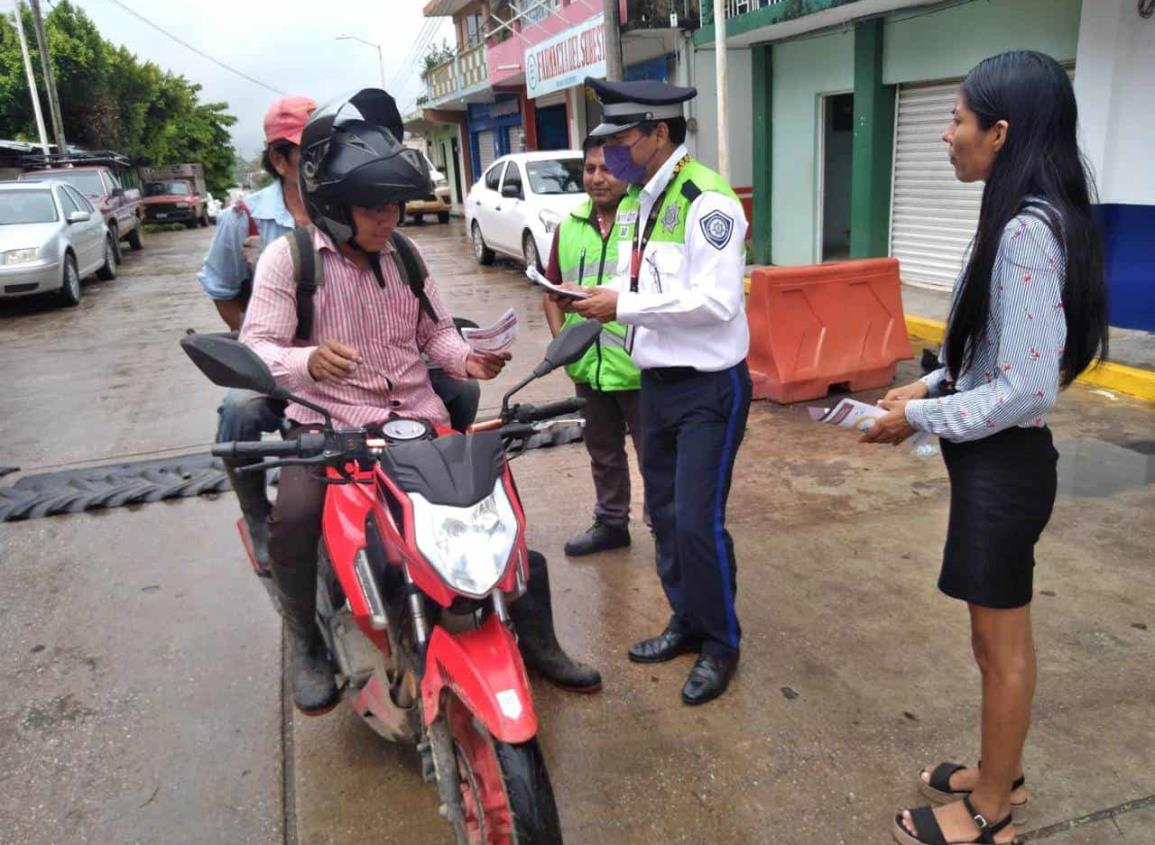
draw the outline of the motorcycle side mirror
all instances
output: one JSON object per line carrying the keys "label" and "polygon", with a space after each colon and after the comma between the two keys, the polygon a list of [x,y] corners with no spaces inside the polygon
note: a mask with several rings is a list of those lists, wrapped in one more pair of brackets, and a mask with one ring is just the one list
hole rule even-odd
{"label": "motorcycle side mirror", "polygon": [[507,417],[509,410],[509,402],[512,396],[536,378],[542,377],[559,367],[574,363],[595,343],[603,328],[599,322],[588,320],[567,326],[551,341],[542,360],[533,371],[531,375],[523,379],[505,394],[502,401],[502,417]]}
{"label": "motorcycle side mirror", "polygon": [[180,339],[181,347],[192,361],[213,383],[223,387],[245,389],[272,396],[279,388],[270,370],[253,350],[231,337],[215,334],[190,334]]}
{"label": "motorcycle side mirror", "polygon": [[567,326],[550,342],[542,361],[534,370],[534,375],[540,377],[558,368],[575,362],[581,358],[589,348],[593,346],[602,330],[601,324],[597,321],[587,320]]}
{"label": "motorcycle side mirror", "polygon": [[331,416],[327,410],[292,394],[277,384],[273,375],[266,364],[252,349],[236,340],[232,334],[190,333],[180,339],[181,347],[202,373],[218,386],[251,390],[279,400],[289,400],[322,414],[327,427],[332,428]]}

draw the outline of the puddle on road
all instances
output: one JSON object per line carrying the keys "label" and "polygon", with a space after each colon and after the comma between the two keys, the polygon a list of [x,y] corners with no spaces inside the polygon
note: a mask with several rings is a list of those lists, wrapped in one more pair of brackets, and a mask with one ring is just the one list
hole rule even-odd
{"label": "puddle on road", "polygon": [[1155,440],[1129,440],[1117,444],[1094,438],[1079,438],[1074,440],[1062,441],[1055,445],[1061,456],[1058,467],[1058,490],[1060,494],[1078,498],[1101,498],[1129,489],[1136,489],[1155,483]]}

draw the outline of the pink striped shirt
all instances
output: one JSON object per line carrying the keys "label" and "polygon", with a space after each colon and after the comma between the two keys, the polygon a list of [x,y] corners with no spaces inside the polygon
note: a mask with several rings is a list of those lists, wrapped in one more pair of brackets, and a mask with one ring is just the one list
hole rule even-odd
{"label": "pink striped shirt", "polygon": [[[297,324],[296,293],[288,237],[282,237],[264,249],[257,266],[252,294],[239,338],[267,363],[278,383],[305,399],[328,409],[339,425],[358,427],[388,419],[392,415],[413,416],[448,425],[449,417],[444,405],[432,389],[422,351],[454,377],[466,378],[465,363],[469,348],[458,334],[432,279],[426,279],[425,291],[438,317],[436,324],[420,311],[419,302],[400,275],[392,255],[395,248],[388,242],[379,260],[385,285],[380,287],[371,269],[361,269],[339,252],[327,236],[318,231],[313,240],[323,266],[323,281],[314,294],[314,317],[311,336],[304,342],[294,340]],[[336,340],[357,349],[363,361],[345,382],[315,382],[307,368],[308,356],[325,340]],[[319,414],[292,402],[285,411],[291,420],[305,424],[321,422]]]}

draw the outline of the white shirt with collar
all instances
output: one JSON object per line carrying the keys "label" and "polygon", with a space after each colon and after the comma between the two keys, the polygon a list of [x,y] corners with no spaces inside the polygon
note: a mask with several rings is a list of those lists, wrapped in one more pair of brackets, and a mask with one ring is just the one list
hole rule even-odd
{"label": "white shirt with collar", "polygon": [[[718,192],[704,191],[692,202],[685,223],[685,243],[674,243],[650,240],[643,256],[637,292],[629,292],[631,248],[624,239],[619,244],[617,273],[613,285],[619,292],[617,319],[631,331],[626,345],[635,363],[642,369],[661,367],[689,367],[708,372],[726,370],[745,359],[750,346],[744,295],[746,217],[740,203]],[[640,208],[631,231],[636,245],[652,208],[672,178],[677,164],[688,152],[681,144],[641,190]],[[658,219],[655,229],[665,223]]]}

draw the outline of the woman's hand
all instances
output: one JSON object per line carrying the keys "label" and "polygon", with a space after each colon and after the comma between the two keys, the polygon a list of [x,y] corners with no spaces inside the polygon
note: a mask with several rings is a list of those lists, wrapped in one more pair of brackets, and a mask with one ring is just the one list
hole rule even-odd
{"label": "woman's hand", "polygon": [[917,400],[924,399],[929,397],[929,387],[920,380],[900,387],[889,390],[882,401]]}
{"label": "woman's hand", "polygon": [[859,442],[870,443],[889,443],[897,446],[916,433],[916,429],[911,426],[905,417],[905,408],[909,400],[905,399],[891,400],[884,399],[878,404],[888,412],[874,421],[874,425],[862,435]]}

